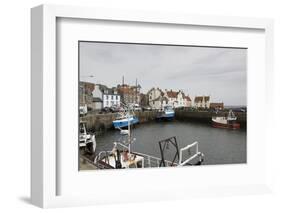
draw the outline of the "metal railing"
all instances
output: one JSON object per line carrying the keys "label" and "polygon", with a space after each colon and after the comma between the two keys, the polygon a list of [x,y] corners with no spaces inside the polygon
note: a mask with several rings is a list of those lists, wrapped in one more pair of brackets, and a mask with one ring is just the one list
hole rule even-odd
{"label": "metal railing", "polygon": [[[198,143],[196,140],[195,142],[181,149],[180,150],[179,163],[175,163],[171,162],[173,161],[165,160],[165,166],[168,167],[177,166],[181,166],[190,165],[191,161],[197,158],[199,159],[199,162],[202,162],[204,155],[203,153],[199,152]],[[143,163],[142,167],[144,168],[151,167],[160,167],[161,159],[161,158],[146,154],[138,152],[132,152],[132,153],[143,157]],[[109,157],[112,153],[112,151],[101,151],[96,157],[94,162],[96,163],[103,159],[105,163],[109,164]],[[183,152],[191,150],[194,146],[195,148],[195,154],[183,161]],[[120,146],[128,150],[127,146],[119,142],[115,142],[115,147]]]}
{"label": "metal railing", "polygon": [[[198,158],[199,158],[199,162],[202,162],[204,155],[203,153],[199,152],[198,143],[196,140],[194,143],[190,144],[185,147],[180,149],[179,166],[183,166],[189,164],[193,159]],[[183,160],[183,152],[186,151],[190,151],[194,146],[195,148],[195,154],[194,154],[190,157],[184,161]]]}
{"label": "metal railing", "polygon": [[[150,155],[138,152],[134,152],[134,153],[143,157],[144,159],[144,163],[143,167],[160,167],[161,158],[160,158]],[[165,160],[166,166],[176,166],[178,165],[174,163],[174,165],[171,161]]]}
{"label": "metal railing", "polygon": [[[143,157],[144,158],[142,167],[144,168],[147,167],[160,167],[161,158],[160,158],[146,154],[138,152],[132,152],[132,153]],[[108,163],[109,165],[109,157],[112,153],[112,151],[101,151],[96,157],[94,162],[97,163],[101,160],[103,159],[105,163]],[[125,145],[119,142],[115,142],[115,147],[120,146],[128,150],[128,147]],[[165,160],[166,166],[177,166],[177,164],[170,162],[172,161]]]}

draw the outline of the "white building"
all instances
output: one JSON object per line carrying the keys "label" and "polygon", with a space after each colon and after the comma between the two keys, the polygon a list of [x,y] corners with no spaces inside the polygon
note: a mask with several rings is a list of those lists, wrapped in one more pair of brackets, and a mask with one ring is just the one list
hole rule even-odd
{"label": "white building", "polygon": [[95,110],[101,110],[102,108],[102,99],[98,98],[94,98],[93,96],[92,104],[92,108]]}
{"label": "white building", "polygon": [[120,106],[120,95],[119,95],[116,93],[104,93],[103,96],[103,105],[104,109],[105,107]]}
{"label": "white building", "polygon": [[185,96],[184,99],[184,107],[191,107],[192,106],[192,102],[190,97],[189,96]]}
{"label": "white building", "polygon": [[[94,84],[89,82],[80,82],[80,107],[82,108],[86,106],[87,106],[87,110],[95,110],[93,111],[99,110],[97,111],[101,110],[102,106],[102,95],[100,91],[96,89],[97,85]],[[96,95],[94,96],[93,97],[93,92]]]}
{"label": "white building", "polygon": [[99,85],[95,85],[95,89],[92,92],[93,102],[95,103],[95,107],[97,110],[101,110],[102,108],[103,103],[102,98],[103,100],[103,94],[101,90],[100,89]]}
{"label": "white building", "polygon": [[169,90],[165,90],[164,96],[168,99],[168,105],[170,105],[174,107],[175,109],[178,105],[178,97],[177,99],[178,93],[176,92],[171,90],[167,91]]}
{"label": "white building", "polygon": [[186,96],[183,91],[179,90],[177,93],[177,91],[169,90],[165,90],[164,96],[167,97],[168,101],[168,104],[174,107],[174,108],[185,107],[191,107],[191,98],[190,100],[189,96]]}
{"label": "white building", "polygon": [[161,89],[157,88],[153,88],[149,90],[148,93],[147,92],[149,106],[153,108],[154,109],[162,109],[166,104],[167,106],[168,100],[165,96],[164,98],[164,94]]}
{"label": "white building", "polygon": [[102,100],[102,106],[103,108],[108,107],[116,106],[120,106],[120,96],[118,93],[116,88],[109,88],[104,85],[97,84],[94,91],[93,90],[92,94],[94,98],[94,99],[98,99],[98,98]]}

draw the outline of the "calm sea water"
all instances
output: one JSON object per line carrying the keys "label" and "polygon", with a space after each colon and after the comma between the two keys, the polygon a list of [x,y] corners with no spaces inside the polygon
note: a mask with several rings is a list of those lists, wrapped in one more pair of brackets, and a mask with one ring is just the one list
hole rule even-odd
{"label": "calm sea water", "polygon": [[[141,152],[155,156],[160,158],[160,151],[158,141],[174,136],[176,136],[179,148],[181,148],[196,141],[199,141],[199,151],[203,152],[205,156],[204,164],[206,165],[219,164],[246,163],[247,156],[246,147],[246,130],[238,130],[218,129],[212,127],[208,124],[173,121],[169,122],[155,122],[138,125],[132,130],[133,137],[136,139],[132,146],[133,151]],[[97,143],[97,152],[112,149],[114,141],[121,141],[125,139],[120,134],[118,130],[110,130],[96,137]],[[170,147],[171,151],[167,156],[171,158],[174,149]]]}

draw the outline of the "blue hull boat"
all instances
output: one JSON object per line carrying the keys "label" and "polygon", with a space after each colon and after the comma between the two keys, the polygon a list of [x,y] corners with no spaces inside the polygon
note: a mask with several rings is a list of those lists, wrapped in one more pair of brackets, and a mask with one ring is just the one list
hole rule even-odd
{"label": "blue hull boat", "polygon": [[128,118],[130,119],[126,118],[115,120],[113,121],[113,125],[115,129],[123,128],[124,127],[128,127],[129,123],[130,120],[130,125],[133,125],[139,123],[139,119],[137,117],[133,116],[133,117]]}
{"label": "blue hull boat", "polygon": [[164,119],[173,119],[175,117],[175,113],[173,112],[164,112],[161,117]]}
{"label": "blue hull boat", "polygon": [[165,106],[164,109],[165,110],[161,112],[157,115],[157,119],[162,120],[160,119],[165,120],[173,120],[175,116],[175,113],[173,109],[171,109],[173,108],[169,106]]}

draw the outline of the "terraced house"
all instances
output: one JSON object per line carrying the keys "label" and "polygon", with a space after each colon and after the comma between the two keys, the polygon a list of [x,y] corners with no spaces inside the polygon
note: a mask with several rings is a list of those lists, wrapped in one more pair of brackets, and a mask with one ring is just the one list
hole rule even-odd
{"label": "terraced house", "polygon": [[102,101],[102,106],[103,108],[108,107],[116,106],[120,106],[120,99],[121,101],[120,95],[119,95],[116,87],[108,88],[107,86],[100,84],[96,84],[95,89],[94,91],[93,89],[92,95],[94,99],[97,99]]}
{"label": "terraced house", "polygon": [[174,108],[185,107],[191,107],[192,103],[190,97],[185,95],[185,93],[181,90],[177,91],[169,90],[165,90],[165,92],[164,96],[167,97],[168,101],[168,104],[174,107]]}
{"label": "terraced house", "polygon": [[159,88],[154,88],[153,86],[153,88],[149,90],[147,94],[148,98],[149,106],[153,108],[154,109],[161,109],[166,105],[168,104],[168,100],[167,97],[164,96],[164,92]]}
{"label": "terraced house", "polygon": [[191,107],[191,101],[190,97],[185,95],[183,91],[179,90],[180,91],[166,90],[164,92],[159,88],[153,88],[148,92],[149,104],[150,106],[156,109],[162,109],[165,105],[169,105],[173,107],[173,108],[186,107]]}
{"label": "terraced house", "polygon": [[210,108],[210,96],[196,96],[194,100],[194,107],[199,108]]}

